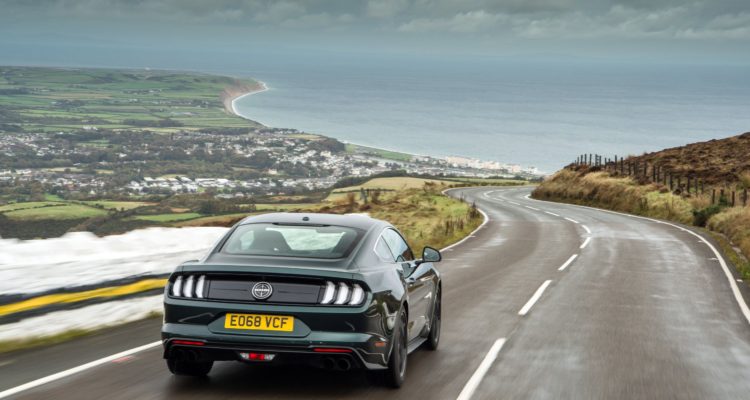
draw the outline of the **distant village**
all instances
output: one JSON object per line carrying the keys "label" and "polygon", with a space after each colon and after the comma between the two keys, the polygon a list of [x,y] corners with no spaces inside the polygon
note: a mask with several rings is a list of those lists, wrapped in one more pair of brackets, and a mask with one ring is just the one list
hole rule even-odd
{"label": "distant village", "polygon": [[[139,132],[137,136],[107,135],[97,132],[96,127],[85,127],[84,132],[76,135],[65,133],[23,133],[0,135],[0,185],[38,182],[59,192],[93,196],[115,192],[128,195],[184,193],[211,193],[218,197],[235,197],[301,193],[329,188],[343,177],[364,177],[394,170],[405,170],[408,174],[465,177],[513,177],[536,178],[539,174],[536,168],[461,157],[439,157],[420,156],[392,159],[364,147],[348,146],[332,139],[319,140],[292,130],[266,130],[258,136],[204,133],[179,133],[167,138],[163,135],[149,136]],[[194,167],[197,160],[212,162],[209,166]],[[181,173],[161,173],[176,169],[185,171]],[[232,165],[231,171],[225,171],[221,165]],[[124,180],[122,174],[127,174],[129,178]]]}

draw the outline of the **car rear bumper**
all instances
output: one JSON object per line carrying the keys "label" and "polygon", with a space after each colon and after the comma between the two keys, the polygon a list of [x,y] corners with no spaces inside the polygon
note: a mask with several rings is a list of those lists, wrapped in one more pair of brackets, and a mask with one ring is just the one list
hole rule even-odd
{"label": "car rear bumper", "polygon": [[[197,361],[227,361],[231,360],[244,361],[239,353],[267,353],[274,354],[274,360],[266,363],[273,364],[296,364],[300,363],[323,367],[333,365],[335,369],[348,369],[339,366],[347,364],[339,360],[346,360],[352,368],[362,368],[374,370],[387,368],[387,356],[390,346],[386,339],[379,335],[351,332],[335,332],[313,331],[304,337],[282,337],[263,335],[233,334],[224,334],[213,332],[205,325],[174,323],[164,323],[162,330],[162,337],[164,348],[164,357],[181,357]],[[184,344],[184,341],[197,343]]]}

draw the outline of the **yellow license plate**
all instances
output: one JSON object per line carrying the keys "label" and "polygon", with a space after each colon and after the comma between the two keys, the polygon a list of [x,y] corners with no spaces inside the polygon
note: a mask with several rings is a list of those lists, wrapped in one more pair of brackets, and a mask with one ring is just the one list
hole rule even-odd
{"label": "yellow license plate", "polygon": [[294,317],[290,316],[269,315],[255,314],[241,314],[227,313],[224,328],[229,329],[259,330],[270,331],[278,331],[291,332],[294,328]]}

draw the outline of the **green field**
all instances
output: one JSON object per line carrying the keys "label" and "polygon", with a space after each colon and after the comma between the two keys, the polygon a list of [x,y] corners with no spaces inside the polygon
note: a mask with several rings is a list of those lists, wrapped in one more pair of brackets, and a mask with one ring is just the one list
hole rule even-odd
{"label": "green field", "polygon": [[86,205],[100,206],[106,209],[119,210],[129,210],[140,207],[145,206],[154,205],[155,203],[140,202],[134,201],[83,201]]}
{"label": "green field", "polygon": [[414,156],[411,154],[404,153],[387,150],[364,146],[353,144],[346,144],[346,151],[350,153],[354,153],[369,154],[378,157],[391,160],[407,162],[411,161]]}
{"label": "green field", "polygon": [[5,216],[11,219],[18,220],[40,220],[44,219],[59,220],[89,218],[108,214],[106,211],[96,208],[89,207],[84,205],[64,203],[54,203],[51,205],[33,208],[29,208],[17,209],[13,211],[4,212]]}
{"label": "green field", "polygon": [[135,219],[147,221],[158,222],[164,223],[167,222],[172,222],[188,220],[195,219],[203,216],[202,214],[196,213],[168,213],[170,214],[143,215],[135,217]]}
{"label": "green field", "polygon": [[[260,126],[252,122],[227,113],[223,103],[223,91],[229,87],[241,92],[256,87],[255,81],[192,73],[145,70],[118,70],[59,68],[13,67],[0,67],[0,87],[7,92],[0,97],[0,107],[4,113],[4,120],[20,124],[27,131],[57,132],[83,128],[94,129],[148,129],[155,132],[168,133],[183,130],[199,130],[205,128],[243,128]],[[106,141],[88,141],[87,146],[100,147],[108,145]]]}

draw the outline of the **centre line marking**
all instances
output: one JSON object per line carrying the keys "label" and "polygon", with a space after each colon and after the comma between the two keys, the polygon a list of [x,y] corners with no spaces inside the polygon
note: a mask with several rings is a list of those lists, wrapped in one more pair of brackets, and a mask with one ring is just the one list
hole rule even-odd
{"label": "centre line marking", "polygon": [[516,205],[521,205],[519,203],[511,201],[507,201],[510,203]]}
{"label": "centre line marking", "polygon": [[499,338],[494,343],[479,366],[464,387],[457,398],[457,400],[470,400],[484,377],[496,359],[499,353],[506,341],[506,338]]}
{"label": "centre line marking", "polygon": [[591,237],[587,237],[586,239],[580,247],[580,249],[584,249],[589,243],[591,239]]}
{"label": "centre line marking", "polygon": [[591,234],[592,233],[590,229],[585,225],[582,225],[583,229],[589,234]]}
{"label": "centre line marking", "polygon": [[566,269],[578,256],[578,254],[575,254],[569,258],[559,269],[558,267],[558,271],[562,271]]}
{"label": "centre line marking", "polygon": [[536,208],[529,206],[524,206],[529,209],[538,211],[540,209]]}
{"label": "centre line marking", "polygon": [[579,222],[573,219],[566,217],[565,218],[565,219],[576,224],[579,224]]}
{"label": "centre line marking", "polygon": [[518,313],[521,316],[525,316],[539,299],[548,286],[551,284],[552,280],[547,280],[540,286],[534,294]]}
{"label": "centre line marking", "polygon": [[545,213],[546,213],[553,216],[559,217],[560,215],[553,213],[554,212],[545,211]]}

